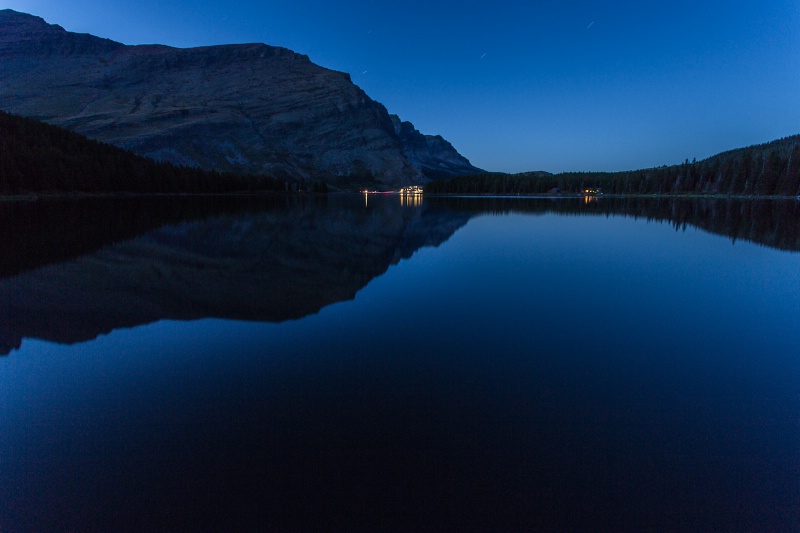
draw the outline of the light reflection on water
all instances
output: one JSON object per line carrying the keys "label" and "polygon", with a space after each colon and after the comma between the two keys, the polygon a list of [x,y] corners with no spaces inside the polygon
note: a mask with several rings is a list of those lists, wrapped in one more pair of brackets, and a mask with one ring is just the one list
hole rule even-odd
{"label": "light reflection on water", "polygon": [[[419,530],[710,530],[788,530],[800,520],[800,349],[800,256],[691,229],[677,232],[669,225],[625,218],[477,214],[434,240],[417,226],[450,228],[447,217],[398,219],[389,207],[382,218],[358,222],[356,229],[395,227],[415,251],[407,260],[379,250],[392,234],[362,241],[391,265],[358,289],[353,299],[326,304],[307,317],[276,323],[218,319],[162,321],[100,335],[96,340],[67,346],[28,339],[0,363],[0,530],[294,529]],[[309,224],[330,229],[343,215],[339,213]],[[330,269],[354,268],[329,255]]]}

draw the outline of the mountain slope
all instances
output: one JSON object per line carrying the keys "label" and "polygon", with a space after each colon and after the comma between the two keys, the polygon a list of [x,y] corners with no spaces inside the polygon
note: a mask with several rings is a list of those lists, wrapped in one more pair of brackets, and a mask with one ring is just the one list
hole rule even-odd
{"label": "mountain slope", "polygon": [[750,196],[800,196],[800,135],[794,135],[767,143],[723,152],[701,161],[686,162],[677,165],[621,172],[575,172],[556,174],[538,171],[515,174],[486,173],[479,175],[465,175],[433,182],[426,186],[426,192],[435,193],[480,194],[541,194],[556,189],[566,193],[578,193],[586,187],[601,188],[605,193],[624,194],[720,194]]}
{"label": "mountain slope", "polygon": [[426,181],[422,171],[404,155],[403,144],[385,107],[371,99],[344,74],[315,65],[307,57],[282,48],[257,43],[181,49],[158,45],[130,46],[84,34],[74,34],[34,16],[0,9],[0,109],[48,122],[161,161],[216,170],[323,179],[333,183],[380,183],[388,187]]}
{"label": "mountain slope", "polygon": [[[35,120],[13,115],[0,111],[0,194],[57,193],[117,193],[122,192],[145,193],[215,193],[299,190],[303,184],[269,177],[213,172],[195,168],[179,167],[163,162],[157,162],[111,145],[89,139],[77,133]],[[311,186],[317,190],[324,188],[315,181]]]}
{"label": "mountain slope", "polygon": [[423,135],[409,121],[403,121],[396,115],[390,115],[396,133],[402,141],[403,151],[412,163],[419,168],[427,178],[434,179],[447,178],[453,176],[474,174],[486,172],[473,166],[467,159],[457,152],[451,144],[440,136]]}

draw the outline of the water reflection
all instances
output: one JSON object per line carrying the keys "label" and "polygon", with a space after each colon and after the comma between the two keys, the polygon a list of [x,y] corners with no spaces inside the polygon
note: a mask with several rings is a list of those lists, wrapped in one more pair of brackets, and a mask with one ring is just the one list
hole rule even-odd
{"label": "water reflection", "polygon": [[502,198],[479,198],[473,197],[451,198],[428,196],[426,202],[435,206],[445,206],[450,209],[474,213],[493,213],[497,214],[518,213],[542,214],[549,213],[583,216],[621,216],[652,221],[669,223],[677,229],[684,229],[689,225],[708,232],[729,237],[733,241],[744,240],[783,250],[800,251],[800,202],[793,200],[750,199],[738,198],[674,198],[589,196],[579,199],[547,199],[512,197]]}
{"label": "water reflection", "polygon": [[[0,368],[0,531],[264,531],[710,531],[791,531],[800,521],[800,401],[798,256],[681,229],[695,223],[716,232],[728,221],[739,221],[729,239],[746,237],[790,245],[796,221],[791,204],[632,202],[609,207],[605,197],[587,207],[580,198],[560,202],[425,198],[421,206],[402,206],[396,197],[353,198],[274,198],[261,205],[234,206],[147,228],[89,252],[101,239],[73,242],[81,253],[0,280],[3,338],[14,344],[23,335],[68,342],[125,325],[164,318],[228,317],[242,320],[160,321],[71,346],[27,340]],[[315,310],[358,292],[356,300]],[[269,323],[309,314],[303,320]]]}
{"label": "water reflection", "polygon": [[586,216],[624,216],[671,223],[678,231],[690,225],[737,240],[743,239],[786,250],[800,251],[800,202],[756,200],[605,198],[590,196],[580,199],[462,198],[427,198],[423,204],[422,195],[409,190],[399,195],[364,194],[363,204],[357,196],[308,197],[280,196],[255,199],[144,199],[9,203],[0,204],[0,242],[4,250],[0,267],[0,353],[8,353],[27,337],[70,343],[91,339],[110,330],[167,319],[185,320],[212,317],[275,322],[311,315],[331,303],[351,299],[364,285],[423,246],[438,246],[474,216],[486,213],[551,213]]}
{"label": "water reflection", "polygon": [[[405,208],[393,197],[378,198],[364,207],[353,197],[338,197],[326,200],[270,199],[264,202],[233,203],[225,207],[196,205],[191,218],[115,243],[115,237],[104,233],[110,224],[98,216],[88,217],[102,228],[99,240],[76,239],[75,254],[87,241],[102,246],[104,236],[111,243],[94,252],[63,263],[46,266],[0,280],[0,352],[7,353],[28,336],[67,344],[90,339],[112,330],[167,319],[189,320],[209,317],[276,322],[303,317],[317,312],[326,305],[353,298],[357,291],[400,259],[409,257],[421,246],[438,246],[470,218],[469,214]],[[43,210],[47,218],[61,211],[70,220],[78,210],[74,205]],[[46,224],[32,223],[33,232],[41,238],[44,228],[55,228],[59,224],[51,217]],[[55,260],[72,254],[54,245]],[[31,239],[15,237],[25,251],[31,248]],[[161,221],[145,212],[132,220]],[[127,230],[123,225],[120,236],[144,227],[140,223]],[[131,206],[126,210],[107,210],[103,214],[120,213],[130,216]],[[94,225],[82,229],[84,235],[95,236]],[[28,253],[46,265],[50,258]],[[12,272],[20,266],[11,262],[6,269]],[[155,213],[162,213],[163,206],[157,205]],[[90,212],[94,205],[82,205]],[[5,257],[26,256],[12,253]]]}
{"label": "water reflection", "polygon": [[[267,196],[256,198],[223,197],[96,199],[24,202],[0,202],[0,246],[5,251],[0,257],[0,278],[83,255],[104,247],[130,239],[165,225],[194,220],[208,220],[221,215],[249,215],[263,212],[282,213],[315,208],[331,204],[331,209],[354,208],[356,201],[346,197]],[[689,225],[737,240],[742,239],[784,250],[800,251],[800,202],[783,200],[635,198],[623,198],[587,196],[583,199],[491,198],[459,198],[427,197],[426,214],[436,209],[439,217],[457,212],[456,218],[487,213],[503,214],[514,212],[537,214],[551,213],[593,216],[628,216],[672,223],[677,229]],[[361,207],[388,210],[387,199],[396,195],[364,194]],[[422,195],[397,195],[400,205],[415,207],[422,206]]]}
{"label": "water reflection", "polygon": [[399,193],[400,205],[403,206],[408,206],[417,207],[422,205],[423,196],[421,191],[408,191],[404,190]]}

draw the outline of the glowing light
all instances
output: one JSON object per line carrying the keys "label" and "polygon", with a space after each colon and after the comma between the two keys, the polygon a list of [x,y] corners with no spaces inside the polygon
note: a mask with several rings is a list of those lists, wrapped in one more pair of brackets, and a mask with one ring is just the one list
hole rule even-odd
{"label": "glowing light", "polygon": [[584,196],[584,203],[589,204],[598,200],[598,197],[603,195],[603,190],[599,187],[585,187],[581,189]]}
{"label": "glowing light", "polygon": [[413,186],[406,187],[397,191],[400,199],[400,204],[404,206],[418,206],[422,204],[422,195],[423,191],[421,187],[415,185]]}

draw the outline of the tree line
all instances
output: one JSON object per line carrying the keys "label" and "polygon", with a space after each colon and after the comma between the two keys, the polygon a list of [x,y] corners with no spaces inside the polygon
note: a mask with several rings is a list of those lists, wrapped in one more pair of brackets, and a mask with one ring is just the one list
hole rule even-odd
{"label": "tree line", "polygon": [[54,198],[47,201],[12,201],[0,202],[0,277],[12,276],[28,270],[72,259],[110,245],[129,240],[166,225],[173,225],[228,216],[243,216],[268,212],[280,213],[314,209],[327,205],[328,197],[324,195],[280,194],[276,195],[229,195],[225,196],[193,195],[176,196],[138,195],[111,197]]}
{"label": "tree line", "polygon": [[699,162],[686,160],[683,164],[623,172],[573,172],[554,174],[543,172],[531,172],[516,174],[490,173],[461,176],[432,182],[425,186],[425,192],[437,194],[494,194],[498,195],[543,194],[550,192],[579,193],[585,188],[601,188],[605,193],[618,194],[715,194],[757,196],[795,196],[800,194],[800,134],[768,143],[722,153]]}
{"label": "tree line", "polygon": [[302,179],[279,178],[262,175],[224,173],[154,161],[102,142],[92,140],[73,132],[34,120],[21,117],[0,111],[0,194],[10,195],[49,192],[124,193],[205,193],[212,194],[242,192],[279,191],[298,191],[327,192],[327,186],[320,182],[307,183]]}

